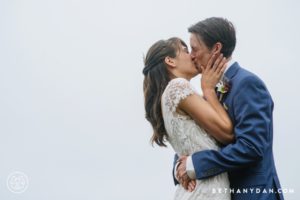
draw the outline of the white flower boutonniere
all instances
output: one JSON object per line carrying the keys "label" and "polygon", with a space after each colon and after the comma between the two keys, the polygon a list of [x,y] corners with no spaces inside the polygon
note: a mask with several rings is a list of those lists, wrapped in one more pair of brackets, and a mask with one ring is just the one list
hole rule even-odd
{"label": "white flower boutonniere", "polygon": [[225,94],[229,91],[230,87],[230,86],[229,82],[225,79],[221,80],[216,86],[217,88],[217,92],[219,93],[219,101],[223,101],[222,100]]}

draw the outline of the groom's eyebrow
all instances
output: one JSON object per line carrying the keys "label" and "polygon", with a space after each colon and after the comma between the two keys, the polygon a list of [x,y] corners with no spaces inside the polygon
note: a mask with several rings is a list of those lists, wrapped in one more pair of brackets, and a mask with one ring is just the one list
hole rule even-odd
{"label": "groom's eyebrow", "polygon": [[192,46],[191,44],[191,49],[193,50],[197,50],[197,47],[196,46]]}

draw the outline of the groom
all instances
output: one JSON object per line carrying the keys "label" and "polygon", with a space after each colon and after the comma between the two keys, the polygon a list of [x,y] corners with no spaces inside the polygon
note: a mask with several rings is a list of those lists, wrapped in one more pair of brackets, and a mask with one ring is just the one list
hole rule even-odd
{"label": "groom", "polygon": [[221,53],[229,59],[222,83],[218,90],[218,95],[222,104],[227,111],[234,125],[235,142],[223,147],[220,151],[208,150],[197,152],[187,157],[178,158],[177,154],[175,157],[174,167],[176,172],[175,183],[186,183],[188,178],[202,180],[207,178],[224,172],[228,172],[231,188],[227,190],[223,188],[213,188],[211,192],[230,192],[233,200],[245,200],[249,199],[262,200],[268,200],[283,199],[281,188],[274,163],[273,153],[272,149],[273,145],[273,121],[272,114],[274,105],[271,96],[262,80],[252,73],[242,68],[238,63],[233,61],[231,56],[236,44],[236,39],[234,26],[227,19],[212,17],[199,22],[188,29],[191,34],[190,40],[191,50],[191,57],[199,70],[201,66],[205,66],[212,53]]}

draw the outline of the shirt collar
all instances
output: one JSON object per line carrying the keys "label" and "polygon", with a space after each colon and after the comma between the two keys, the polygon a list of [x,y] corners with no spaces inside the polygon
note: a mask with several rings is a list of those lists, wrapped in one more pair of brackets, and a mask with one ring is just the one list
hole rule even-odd
{"label": "shirt collar", "polygon": [[221,84],[222,82],[223,79],[224,81],[225,74],[228,70],[236,61],[231,58],[230,58],[228,62],[227,63],[226,69],[225,70],[218,84]]}
{"label": "shirt collar", "polygon": [[224,75],[230,67],[236,62],[234,59],[230,58],[228,62],[227,61],[227,66],[224,72]]}

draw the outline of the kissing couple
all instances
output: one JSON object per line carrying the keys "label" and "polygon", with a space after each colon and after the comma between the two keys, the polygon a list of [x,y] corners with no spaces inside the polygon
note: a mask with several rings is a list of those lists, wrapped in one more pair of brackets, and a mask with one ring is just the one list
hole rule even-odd
{"label": "kissing couple", "polygon": [[[167,141],[175,151],[173,174],[176,190],[174,199],[179,200],[267,200],[284,200],[283,196],[280,192],[280,185],[273,158],[273,100],[265,84],[259,77],[243,68],[232,57],[236,42],[235,28],[231,22],[223,18],[211,17],[192,25],[188,30],[190,34],[190,53],[185,42],[179,38],[173,38],[158,41],[151,46],[144,59],[144,79],[143,86],[146,117],[153,129],[152,143],[165,147]],[[201,85],[202,93],[198,93],[191,84],[189,80],[201,73]]]}

